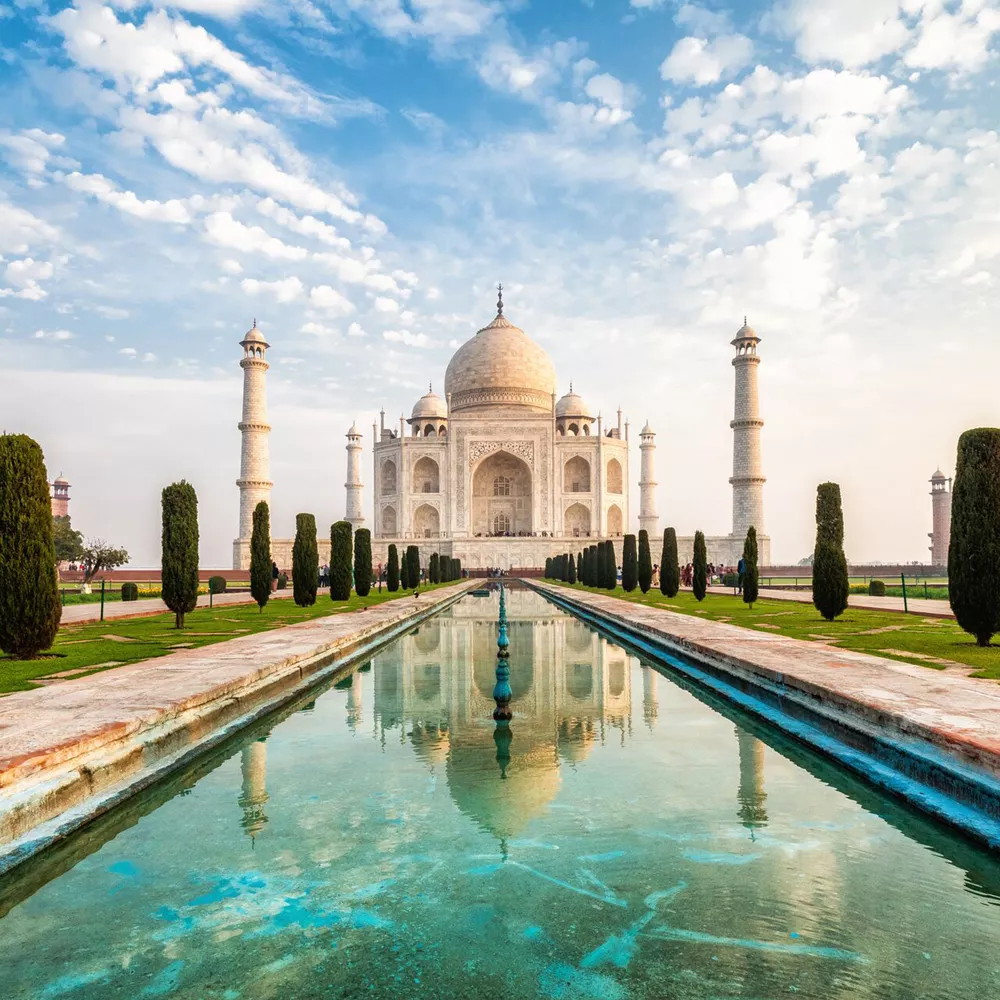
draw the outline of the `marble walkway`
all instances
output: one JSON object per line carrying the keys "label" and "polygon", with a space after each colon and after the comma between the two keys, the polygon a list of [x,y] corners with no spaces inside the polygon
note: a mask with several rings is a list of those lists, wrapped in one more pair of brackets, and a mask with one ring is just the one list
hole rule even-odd
{"label": "marble walkway", "polygon": [[55,685],[18,693],[3,699],[0,715],[0,873],[151,782],[183,759],[224,737],[322,677],[364,643],[381,641],[464,593],[476,584],[467,580],[414,597],[403,597],[356,611],[346,611],[196,649],[185,650]]}
{"label": "marble walkway", "polygon": [[798,690],[816,701],[847,710],[882,731],[894,731],[929,742],[965,764],[986,769],[1000,779],[1000,683],[934,670],[835,647],[749,629],[622,600],[611,596],[558,588],[539,581],[531,581],[542,590],[555,592],[564,598],[660,636],[678,648],[741,673]]}
{"label": "marble walkway", "polygon": [[[907,610],[912,614],[917,614],[929,617],[954,618],[954,614],[947,600],[907,596]],[[849,606],[855,608],[884,611],[904,612],[904,603],[902,597],[876,597],[860,594],[851,594],[848,599]],[[763,598],[782,600],[812,604],[812,591],[792,591],[773,588],[761,588],[759,594]],[[714,586],[708,589],[713,593],[733,594],[732,588]],[[914,592],[919,594],[919,588],[915,588]]]}
{"label": "marble walkway", "polygon": [[[168,610],[166,605],[160,598],[148,598],[131,602],[113,601],[106,601],[104,608],[104,620],[145,616],[164,613]],[[100,620],[100,604],[96,603],[65,605],[62,610],[61,624],[72,624]],[[218,594],[212,597],[212,607],[218,606],[253,603],[253,599],[250,592]],[[272,592],[271,599],[291,598],[293,592],[291,586],[285,589]],[[198,597],[198,607],[209,607],[209,595],[205,594]]]}

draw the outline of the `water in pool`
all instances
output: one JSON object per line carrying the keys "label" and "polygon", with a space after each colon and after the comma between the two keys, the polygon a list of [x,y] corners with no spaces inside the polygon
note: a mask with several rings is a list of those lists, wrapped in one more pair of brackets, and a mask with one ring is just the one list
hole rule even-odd
{"label": "water in pool", "polygon": [[498,599],[470,597],[382,651],[353,675],[278,715],[0,882],[0,996],[42,998],[167,997],[186,998],[430,997],[655,998],[1000,998],[1000,867],[997,860],[902,809],[807,752],[645,664],[526,589],[509,594],[513,723],[509,746],[492,721]]}

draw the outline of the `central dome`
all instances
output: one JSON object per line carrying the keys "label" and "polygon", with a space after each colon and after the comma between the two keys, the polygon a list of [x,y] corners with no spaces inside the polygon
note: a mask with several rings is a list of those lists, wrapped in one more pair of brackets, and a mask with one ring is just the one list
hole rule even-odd
{"label": "central dome", "polygon": [[449,363],[445,378],[445,394],[450,396],[451,411],[480,407],[511,406],[550,413],[556,384],[554,368],[545,351],[502,315],[502,304],[494,320],[458,349]]}

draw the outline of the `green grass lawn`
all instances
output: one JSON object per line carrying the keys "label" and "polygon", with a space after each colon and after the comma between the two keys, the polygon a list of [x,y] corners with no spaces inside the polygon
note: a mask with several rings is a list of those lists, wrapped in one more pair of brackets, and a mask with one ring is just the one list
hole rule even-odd
{"label": "green grass lawn", "polygon": [[959,663],[974,668],[973,676],[1000,680],[1000,643],[983,649],[952,620],[909,614],[850,608],[832,623],[823,619],[811,604],[763,599],[755,603],[752,610],[737,596],[709,594],[699,603],[690,591],[683,590],[670,600],[655,589],[643,596],[638,589],[628,595],[620,587],[614,592],[577,585],[571,588],[615,597],[687,614],[808,641],[827,641],[841,648],[873,654],[942,670],[950,663]]}
{"label": "green grass lawn", "polygon": [[[186,615],[184,630],[175,630],[173,613],[130,619],[117,619],[62,626],[50,652],[35,660],[16,660],[0,655],[0,694],[39,687],[38,679],[69,672],[78,677],[119,666],[169,654],[179,648],[199,647],[328,615],[354,611],[413,593],[407,590],[391,594],[376,589],[363,599],[354,594],[346,602],[332,602],[327,591],[320,591],[316,604],[309,608],[299,608],[291,599],[271,600],[260,612],[255,604],[228,605],[212,609],[200,608]],[[422,594],[450,584],[422,585]]]}

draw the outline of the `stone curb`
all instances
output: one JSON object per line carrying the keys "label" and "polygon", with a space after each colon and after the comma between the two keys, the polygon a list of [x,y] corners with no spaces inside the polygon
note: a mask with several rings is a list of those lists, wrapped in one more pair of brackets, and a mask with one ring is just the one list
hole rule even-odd
{"label": "stone curb", "polygon": [[476,584],[473,580],[416,597],[401,598],[352,613],[341,613],[126,666],[58,686],[33,690],[5,700],[0,718],[0,876],[6,872],[318,682],[329,677],[457,601]]}
{"label": "stone curb", "polygon": [[951,676],[881,658],[740,628],[617,599],[531,581],[531,585],[561,606],[692,679],[867,778],[870,782],[992,847],[1000,847],[1000,690],[988,682]]}

